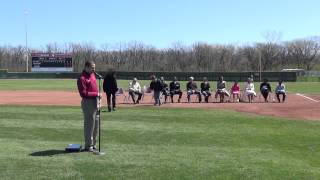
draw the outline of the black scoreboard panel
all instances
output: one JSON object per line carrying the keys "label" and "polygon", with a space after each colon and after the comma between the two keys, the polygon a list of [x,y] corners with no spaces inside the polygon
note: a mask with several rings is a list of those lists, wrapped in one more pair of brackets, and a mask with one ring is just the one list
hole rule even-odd
{"label": "black scoreboard panel", "polygon": [[32,53],[32,70],[35,71],[72,71],[72,56],[69,54],[61,54],[41,53]]}
{"label": "black scoreboard panel", "polygon": [[72,58],[70,57],[65,58],[59,57],[32,57],[32,67],[47,67],[45,68],[52,67],[72,67]]}

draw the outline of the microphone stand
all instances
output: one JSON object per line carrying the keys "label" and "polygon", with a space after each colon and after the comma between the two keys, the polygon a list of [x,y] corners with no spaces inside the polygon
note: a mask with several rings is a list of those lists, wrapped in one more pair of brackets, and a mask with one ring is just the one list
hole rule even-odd
{"label": "microphone stand", "polygon": [[92,152],[96,155],[105,155],[105,153],[103,152],[101,152],[101,113],[100,115],[101,109],[101,82],[102,76],[95,72],[94,72],[97,77],[98,77],[99,81],[99,89],[98,104],[97,102],[98,108],[97,115],[99,123],[98,127],[99,126],[98,134],[99,136],[99,146],[98,151],[96,151]]}

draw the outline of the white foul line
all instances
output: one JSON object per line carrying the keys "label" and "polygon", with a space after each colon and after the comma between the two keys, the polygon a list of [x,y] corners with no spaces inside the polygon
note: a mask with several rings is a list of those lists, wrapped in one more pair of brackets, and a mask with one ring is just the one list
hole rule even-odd
{"label": "white foul line", "polygon": [[299,93],[296,93],[296,95],[303,97],[314,102],[320,102],[320,101],[318,101],[314,99],[311,98]]}

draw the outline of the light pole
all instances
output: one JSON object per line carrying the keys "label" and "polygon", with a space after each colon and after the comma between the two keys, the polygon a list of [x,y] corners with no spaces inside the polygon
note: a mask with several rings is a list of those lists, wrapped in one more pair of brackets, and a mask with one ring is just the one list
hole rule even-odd
{"label": "light pole", "polygon": [[25,44],[26,48],[25,46],[26,50],[26,72],[28,72],[28,64],[29,58],[28,43],[28,33],[27,29],[28,31],[27,27],[28,29],[27,22],[27,17],[29,12],[26,10],[24,11],[25,21]]}
{"label": "light pole", "polygon": [[261,50],[259,50],[259,79],[261,84],[262,80],[261,82],[262,78],[261,76],[262,72],[261,74],[262,71],[262,69],[261,65],[262,67],[261,62],[261,57],[262,59],[261,54]]}

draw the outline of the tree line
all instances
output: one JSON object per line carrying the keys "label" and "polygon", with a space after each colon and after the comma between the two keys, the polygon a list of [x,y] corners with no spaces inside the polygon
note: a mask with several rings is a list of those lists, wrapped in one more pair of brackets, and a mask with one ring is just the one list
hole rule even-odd
{"label": "tree line", "polygon": [[[155,71],[182,72],[226,72],[259,71],[260,65],[263,71],[277,71],[287,68],[296,68],[308,70],[319,70],[320,58],[320,38],[316,37],[312,37],[286,42],[277,42],[269,41],[261,43],[256,43],[248,45],[231,45],[211,44],[199,42],[188,46],[181,43],[174,43],[171,47],[162,49],[139,42],[120,43],[113,45],[105,45],[101,48],[97,48],[93,45],[88,43],[71,43],[63,45],[59,45],[55,42],[47,45],[41,49],[29,49],[28,52],[52,52],[73,53],[73,66],[75,72],[80,72],[83,68],[84,62],[88,60],[96,61],[97,71],[105,71],[109,69],[113,69],[117,71],[146,71],[150,72]],[[12,72],[22,72],[26,71],[26,49],[22,46],[0,46],[0,69],[7,69]],[[31,57],[29,57],[29,70],[31,67]]]}

